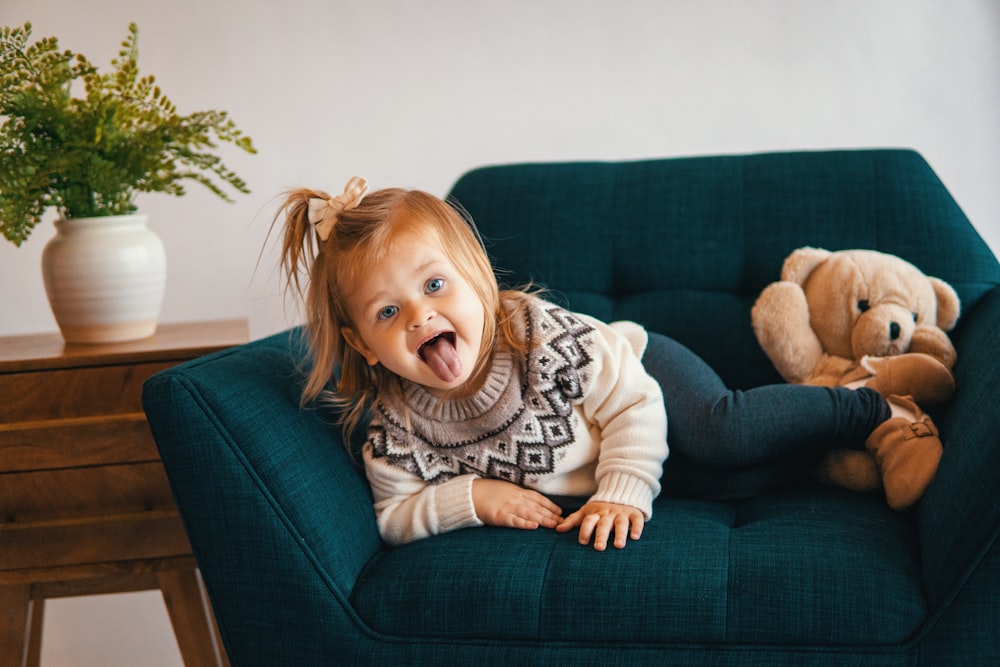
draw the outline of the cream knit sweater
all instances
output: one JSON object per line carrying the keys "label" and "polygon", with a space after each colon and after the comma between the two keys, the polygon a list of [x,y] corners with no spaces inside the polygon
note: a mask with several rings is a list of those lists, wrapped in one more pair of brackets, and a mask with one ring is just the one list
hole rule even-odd
{"label": "cream knit sweater", "polygon": [[478,477],[504,479],[545,494],[576,496],[637,507],[649,518],[667,453],[665,412],[659,384],[645,372],[640,360],[648,337],[637,323],[620,322],[609,325],[535,298],[520,324],[533,344],[527,358],[499,352],[481,391],[471,397],[441,401],[418,385],[405,380],[379,397],[375,404],[364,452],[366,473],[372,489],[380,534],[387,543],[400,544],[459,528],[482,525],[472,505],[472,481]]}

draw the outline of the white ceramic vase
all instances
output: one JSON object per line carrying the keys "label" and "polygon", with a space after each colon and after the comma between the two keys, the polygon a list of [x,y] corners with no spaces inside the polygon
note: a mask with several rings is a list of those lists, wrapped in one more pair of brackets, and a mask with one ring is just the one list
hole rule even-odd
{"label": "white ceramic vase", "polygon": [[150,336],[155,332],[165,289],[166,273],[166,256],[162,241],[147,225],[147,216],[143,214],[59,220],[55,222],[57,233],[44,248],[42,259],[43,278],[50,305],[66,343],[105,343],[140,339]]}

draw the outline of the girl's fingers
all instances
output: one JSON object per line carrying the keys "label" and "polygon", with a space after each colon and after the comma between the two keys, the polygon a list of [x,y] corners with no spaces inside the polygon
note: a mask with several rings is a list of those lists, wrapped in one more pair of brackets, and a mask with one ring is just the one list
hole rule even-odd
{"label": "girl's fingers", "polygon": [[630,534],[631,522],[630,515],[624,514],[618,516],[615,521],[615,533],[614,546],[620,549],[625,547]]}

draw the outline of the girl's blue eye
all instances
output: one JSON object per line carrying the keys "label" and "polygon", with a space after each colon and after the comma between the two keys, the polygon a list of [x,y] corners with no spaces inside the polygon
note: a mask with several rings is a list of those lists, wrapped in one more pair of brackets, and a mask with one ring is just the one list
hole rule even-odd
{"label": "girl's blue eye", "polygon": [[441,278],[430,279],[426,285],[426,292],[431,293],[436,292],[443,288],[444,282]]}
{"label": "girl's blue eye", "polygon": [[382,320],[391,318],[398,312],[398,308],[395,306],[387,306],[379,311],[378,315],[378,319]]}

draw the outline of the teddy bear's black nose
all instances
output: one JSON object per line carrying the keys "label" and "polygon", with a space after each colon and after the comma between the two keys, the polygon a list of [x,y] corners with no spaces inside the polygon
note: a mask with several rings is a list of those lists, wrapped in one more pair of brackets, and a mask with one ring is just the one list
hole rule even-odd
{"label": "teddy bear's black nose", "polygon": [[895,322],[891,322],[889,326],[889,332],[891,340],[895,340],[899,338],[901,331],[899,324]]}

